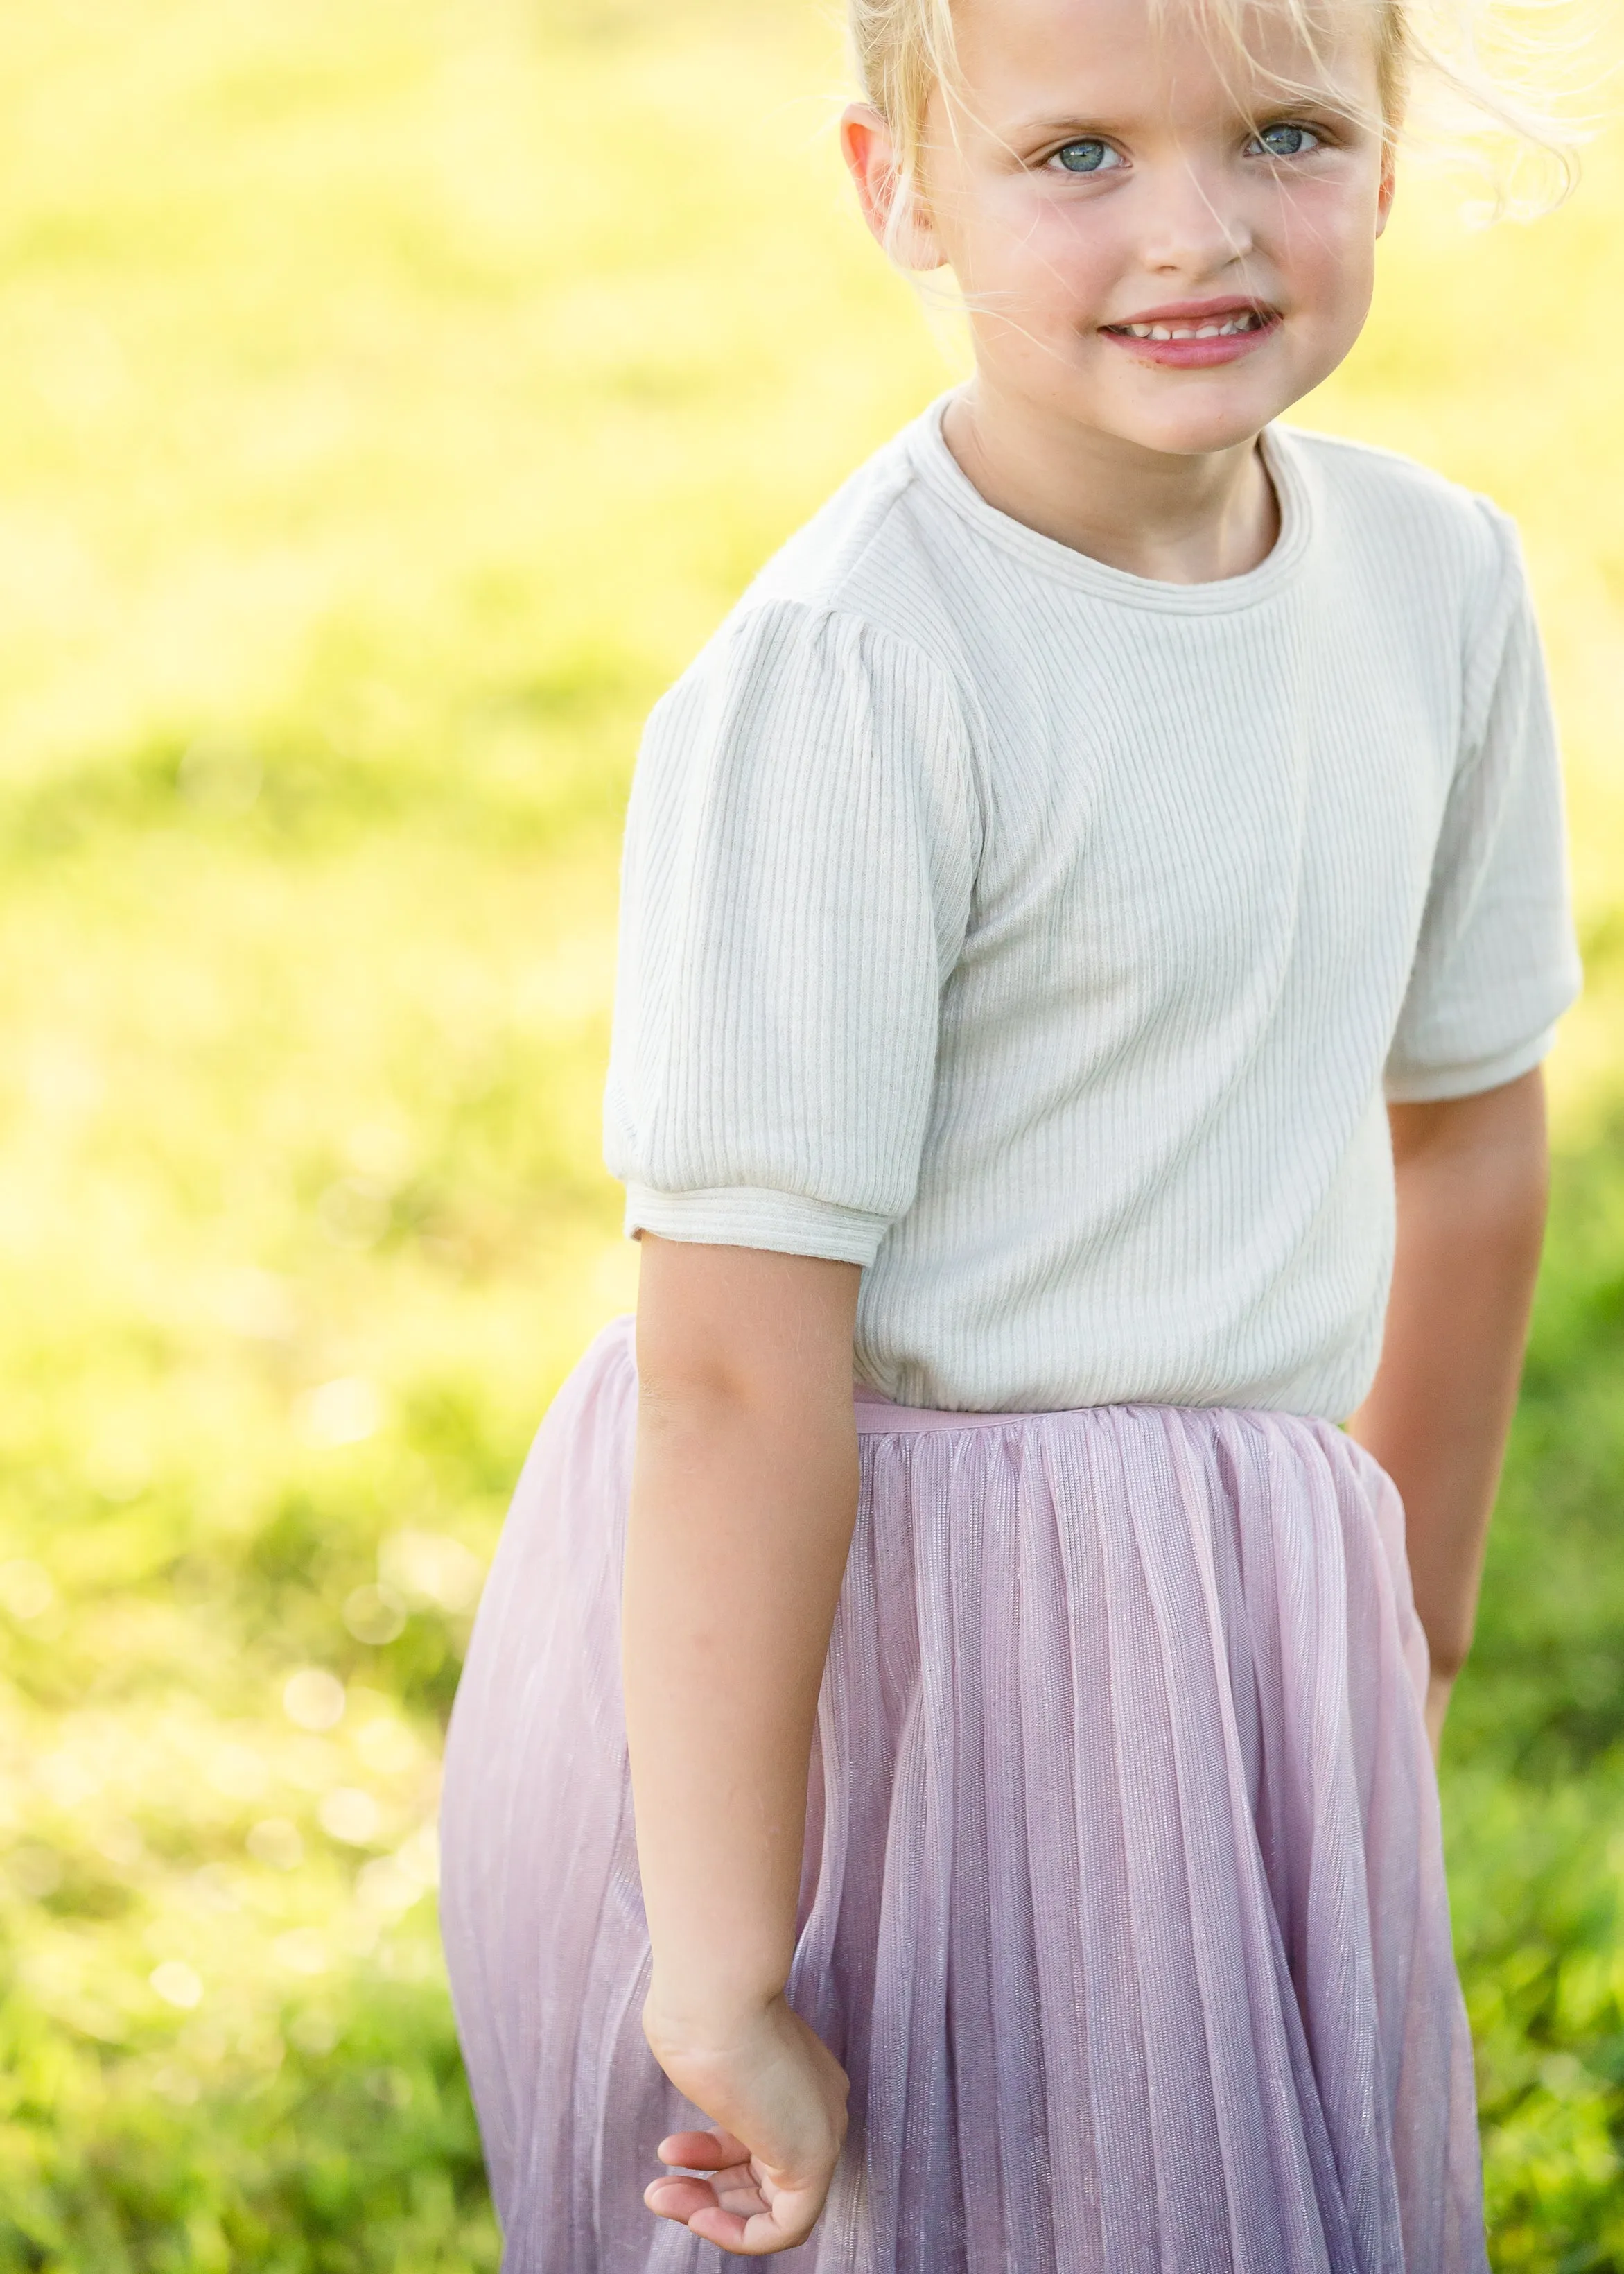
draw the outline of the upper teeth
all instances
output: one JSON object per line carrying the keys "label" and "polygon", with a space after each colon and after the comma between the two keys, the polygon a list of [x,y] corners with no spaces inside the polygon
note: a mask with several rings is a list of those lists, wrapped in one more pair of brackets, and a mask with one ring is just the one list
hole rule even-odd
{"label": "upper teeth", "polygon": [[1135,338],[1158,340],[1205,339],[1234,335],[1260,328],[1261,319],[1255,311],[1244,311],[1218,321],[1211,321],[1199,325],[1169,323],[1131,323],[1114,328]]}

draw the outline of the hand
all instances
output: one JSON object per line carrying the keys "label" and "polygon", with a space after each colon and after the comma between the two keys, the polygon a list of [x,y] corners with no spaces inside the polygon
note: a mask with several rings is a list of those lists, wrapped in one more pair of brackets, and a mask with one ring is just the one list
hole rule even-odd
{"label": "hand", "polygon": [[1454,1677],[1433,1673],[1430,1675],[1425,1710],[1425,1720],[1435,1764],[1440,1760],[1443,1728],[1454,1686]]}
{"label": "hand", "polygon": [[714,2130],[671,2135],[658,2144],[659,2160],[705,2171],[710,2178],[669,2174],[651,2181],[643,2199],[650,2209],[734,2255],[769,2255],[793,2248],[807,2240],[823,2206],[846,2132],[848,2083],[844,2071],[814,2032],[781,1995],[729,2030],[720,2041],[696,2047],[692,2031],[673,2029],[650,1999],[643,2016],[648,2041],[672,2082],[716,2121]]}

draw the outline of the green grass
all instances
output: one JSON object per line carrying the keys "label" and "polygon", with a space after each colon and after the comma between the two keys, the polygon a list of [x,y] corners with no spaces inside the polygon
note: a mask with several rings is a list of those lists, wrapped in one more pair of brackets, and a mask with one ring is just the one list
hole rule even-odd
{"label": "green grass", "polygon": [[1451,1719],[1445,1796],[1458,1947],[1478,2051],[1489,2198],[1497,2268],[1556,2272],[1624,2268],[1624,1566],[1617,1549],[1624,1475],[1624,1128],[1615,1123],[1583,1151],[1559,1160],[1553,1227],[1524,1395],[1492,1546],[1477,1644]]}
{"label": "green grass", "polygon": [[[530,1428],[593,1327],[632,1298],[632,1264],[598,1152],[619,821],[640,715],[765,553],[859,457],[952,376],[904,283],[888,275],[851,218],[827,132],[840,71],[832,26],[809,0],[558,0],[543,16],[511,0],[71,0],[18,17],[0,71],[0,2270],[477,2270],[497,2255],[433,1935],[432,1834],[438,1748],[477,1584]],[[1563,1159],[1535,1354],[1446,1780],[1459,1935],[1482,2061],[1500,2270],[1624,2269],[1624,1585],[1614,1537],[1624,1492],[1624,1103],[1613,1068],[1624,985],[1624,779],[1614,746],[1624,609],[1624,477],[1615,443],[1624,150],[1609,140],[1573,207],[1538,230],[1463,234],[1440,190],[1416,186],[1387,245],[1379,315],[1353,363],[1305,416],[1423,454],[1518,511],[1544,603],[1570,747],[1577,877],[1593,983],[1553,1068]]]}

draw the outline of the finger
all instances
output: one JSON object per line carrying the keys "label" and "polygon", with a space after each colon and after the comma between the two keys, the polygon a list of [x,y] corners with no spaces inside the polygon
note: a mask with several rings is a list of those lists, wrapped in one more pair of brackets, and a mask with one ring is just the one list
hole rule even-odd
{"label": "finger", "polygon": [[735,2255],[748,2255],[745,2238],[747,2223],[743,2218],[713,2205],[693,2215],[687,2223],[689,2231],[696,2236]]}
{"label": "finger", "polygon": [[661,2141],[656,2152],[660,2162],[710,2171],[749,2163],[750,2150],[743,2142],[729,2133],[711,2131],[673,2134]]}
{"label": "finger", "polygon": [[750,2166],[739,2166],[714,2175],[710,2183],[712,2198],[724,2210],[748,2218],[769,2208],[769,2202]]}
{"label": "finger", "polygon": [[766,2255],[790,2249],[805,2240],[811,2233],[824,2197],[824,2190],[798,2190],[793,2197],[780,2195],[770,2211],[759,2212],[746,2218],[718,2206],[705,2208],[688,2218],[689,2231],[736,2255]]}
{"label": "finger", "polygon": [[695,2212],[716,2206],[716,2197],[710,2186],[703,2180],[669,2175],[652,2181],[644,2191],[644,2205],[658,2216],[687,2225]]}

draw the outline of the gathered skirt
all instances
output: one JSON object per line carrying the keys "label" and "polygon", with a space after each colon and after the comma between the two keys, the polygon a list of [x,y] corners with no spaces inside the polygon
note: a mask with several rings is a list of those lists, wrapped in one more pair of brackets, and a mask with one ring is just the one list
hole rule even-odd
{"label": "gathered skirt", "polygon": [[[822,1690],[791,1998],[850,2073],[852,2127],[826,2210],[810,2241],[776,2263],[815,2274],[1481,2274],[1485,2264],[1470,2037],[1452,1955],[1435,1781],[1423,1724],[1426,1649],[1411,1602],[1398,1495],[1380,1467],[1331,1424],[1272,1412],[1141,1405],[994,1417],[900,1409],[859,1391],[860,1510]],[[630,1321],[600,1335],[557,1397],[525,1465],[478,1615],[449,1733],[442,1816],[442,1924],[455,2009],[511,2274],[715,2274],[734,2260],[643,2206],[659,2139],[697,2120],[651,2059],[639,2026],[648,1973],[618,1670],[620,1568],[637,1397]]]}

